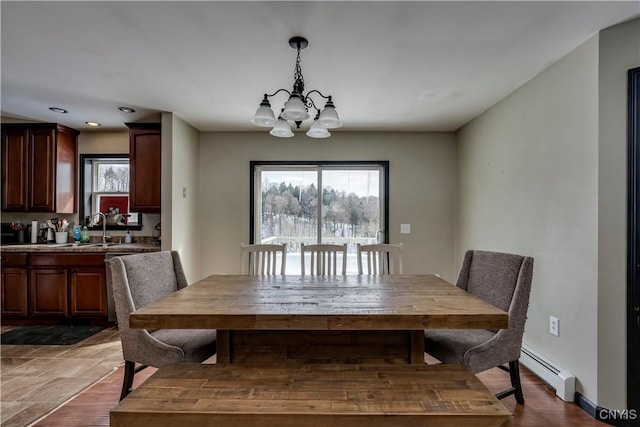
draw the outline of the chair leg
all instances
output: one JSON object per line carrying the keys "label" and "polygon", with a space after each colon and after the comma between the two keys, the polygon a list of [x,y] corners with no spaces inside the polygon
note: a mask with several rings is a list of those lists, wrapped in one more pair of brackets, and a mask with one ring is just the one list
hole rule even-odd
{"label": "chair leg", "polygon": [[124,399],[131,391],[133,383],[134,375],[144,369],[148,367],[147,365],[141,365],[136,368],[135,366],[135,362],[131,361],[125,361],[125,369],[123,381],[123,385],[121,393],[120,400]]}
{"label": "chair leg", "polygon": [[135,372],[135,362],[126,360],[125,363],[125,369],[124,373],[123,384],[121,393],[120,400],[124,399],[130,392],[133,384],[133,380]]}
{"label": "chair leg", "polygon": [[514,393],[517,403],[522,405],[524,404],[524,400],[521,382],[519,372],[519,360],[509,361],[509,371],[512,385],[514,389]]}
{"label": "chair leg", "polygon": [[519,362],[517,359],[509,362],[509,367],[507,368],[501,364],[497,367],[509,373],[512,387],[509,388],[500,392],[495,395],[498,400],[502,399],[513,394],[518,404],[524,404],[524,400],[522,388],[520,379],[519,370]]}

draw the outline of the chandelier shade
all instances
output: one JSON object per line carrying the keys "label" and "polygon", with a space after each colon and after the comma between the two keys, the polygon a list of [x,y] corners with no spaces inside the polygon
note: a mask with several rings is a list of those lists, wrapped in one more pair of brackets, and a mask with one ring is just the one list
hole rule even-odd
{"label": "chandelier shade", "polygon": [[334,106],[332,101],[330,99],[326,104],[317,121],[318,126],[329,129],[333,129],[341,127],[342,125]]}
{"label": "chandelier shade", "polygon": [[270,132],[271,135],[278,137],[282,137],[286,138],[295,136],[292,131],[290,125],[284,118],[280,117],[275,124]]}
{"label": "chandelier shade", "polygon": [[310,116],[304,103],[300,98],[298,94],[293,93],[288,100],[285,105],[284,111],[283,111],[280,116],[287,120],[298,121],[302,121],[308,119]]}
{"label": "chandelier shade", "polygon": [[[330,95],[326,96],[316,89],[304,93],[304,82],[300,62],[300,51],[308,46],[307,38],[297,36],[289,39],[289,45],[297,50],[297,54],[294,72],[294,83],[291,91],[281,88],[271,94],[265,94],[260,105],[251,121],[255,125],[265,127],[272,127],[270,134],[277,137],[290,137],[294,135],[290,121],[295,123],[296,128],[300,128],[303,121],[311,117],[309,109],[313,108],[316,112],[314,120],[306,134],[307,136],[315,138],[326,138],[331,135],[326,129],[333,129],[343,126]],[[276,121],[269,99],[281,92],[285,92],[289,97]],[[319,109],[322,99],[326,100],[324,107]]]}
{"label": "chandelier shade", "polygon": [[313,138],[326,138],[331,136],[330,132],[326,128],[322,127],[319,125],[318,121],[314,121],[307,132],[306,135]]}
{"label": "chandelier shade", "polygon": [[267,98],[265,97],[260,105],[253,118],[252,123],[258,126],[267,127],[273,127],[277,121],[272,110],[269,102]]}

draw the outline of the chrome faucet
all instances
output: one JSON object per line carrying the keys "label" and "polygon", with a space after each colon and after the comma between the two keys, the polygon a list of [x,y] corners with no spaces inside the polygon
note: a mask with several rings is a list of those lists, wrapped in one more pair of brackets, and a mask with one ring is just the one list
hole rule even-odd
{"label": "chrome faucet", "polygon": [[106,229],[107,217],[104,213],[97,211],[99,212],[94,213],[92,217],[92,221],[94,219],[96,215],[101,215],[103,220],[103,228],[102,243],[105,244],[107,243],[107,239],[111,237],[106,235]]}

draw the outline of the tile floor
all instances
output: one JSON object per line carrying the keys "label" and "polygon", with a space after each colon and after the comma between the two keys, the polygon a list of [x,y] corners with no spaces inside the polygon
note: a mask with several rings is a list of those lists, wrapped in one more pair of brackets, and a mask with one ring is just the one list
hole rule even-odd
{"label": "tile floor", "polygon": [[[61,405],[80,392],[115,370],[123,362],[119,337],[117,328],[107,328],[76,344],[66,346],[0,345],[0,427],[23,427],[32,423]],[[11,330],[12,326],[2,326],[0,332]]]}

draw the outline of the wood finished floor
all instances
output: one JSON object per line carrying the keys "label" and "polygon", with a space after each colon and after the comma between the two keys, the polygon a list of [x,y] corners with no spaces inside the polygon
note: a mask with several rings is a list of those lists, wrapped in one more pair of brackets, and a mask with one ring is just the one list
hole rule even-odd
{"label": "wood finished floor", "polygon": [[[64,352],[57,354],[53,349],[40,348],[24,349],[23,357],[16,357],[16,347],[34,347],[30,346],[0,346],[2,365],[0,392],[2,416],[2,426],[25,426],[29,425],[53,427],[86,426],[109,426],[109,410],[117,404],[122,383],[123,367],[119,367],[101,380],[94,379],[95,384],[61,406],[68,398],[63,396],[76,394],[87,386],[68,383],[69,379],[84,378],[76,373],[77,369],[73,363],[57,361]],[[513,413],[514,427],[577,427],[606,426],[606,424],[595,421],[573,403],[567,403],[556,397],[554,391],[523,367],[522,378],[526,405],[517,405],[513,396],[501,400],[505,407]],[[89,359],[93,366],[105,364],[110,365],[119,357],[118,363],[122,362],[117,331],[107,330],[74,346],[82,357],[77,359]],[[493,369],[478,376],[493,393],[508,386],[508,374],[498,369]],[[156,369],[148,368],[136,375],[134,388],[146,380]],[[46,401],[49,394],[56,395],[55,402]],[[39,392],[48,382],[52,383],[46,392]],[[15,361],[16,358],[31,359],[27,362]],[[35,368],[31,371],[25,370],[29,363]],[[51,411],[49,415],[34,423],[33,422]],[[40,396],[44,396],[29,400],[29,396]],[[14,371],[21,366],[23,371]],[[52,379],[54,373],[59,376]]]}
{"label": "wood finished floor", "polygon": [[[49,345],[45,346],[25,345],[0,345],[0,425],[8,427],[23,427],[47,414],[112,372],[123,363],[118,330],[114,328],[107,328],[74,345]],[[11,330],[12,326],[2,326],[0,332]]]}

